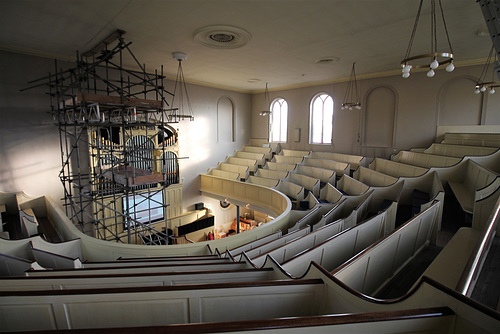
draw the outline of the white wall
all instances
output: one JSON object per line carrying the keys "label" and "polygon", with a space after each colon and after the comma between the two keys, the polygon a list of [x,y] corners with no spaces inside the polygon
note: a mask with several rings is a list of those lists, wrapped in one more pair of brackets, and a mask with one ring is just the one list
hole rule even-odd
{"label": "white wall", "polygon": [[[9,52],[0,51],[0,191],[8,192],[23,191],[31,195],[49,195],[56,199],[63,198],[63,188],[58,176],[61,165],[61,159],[58,128],[53,124],[50,113],[50,100],[47,87],[42,87],[22,92],[18,91],[29,86],[29,81],[47,76],[50,72],[54,73],[54,60]],[[184,121],[171,126],[179,129],[180,157],[188,157],[180,160],[181,176],[184,180],[183,197],[185,210],[193,209],[194,203],[212,201],[212,208],[218,208],[218,201],[210,200],[200,196],[199,174],[205,172],[234,151],[249,142],[251,121],[251,95],[230,91],[193,85],[188,85],[188,90],[195,118],[194,122]],[[217,142],[217,106],[220,97],[227,97],[232,103],[234,108],[235,142]],[[170,81],[165,84],[167,89],[172,91],[174,83]],[[67,66],[67,63],[59,62],[59,66]]]}
{"label": "white wall", "polygon": [[[347,82],[270,92],[270,100],[280,97],[287,99],[289,109],[288,142],[282,146],[289,149],[323,151],[331,151],[369,156],[379,156],[387,158],[392,152],[413,147],[427,147],[434,141],[437,125],[500,125],[500,93],[478,95],[474,94],[474,85],[482,70],[482,66],[471,66],[462,68],[458,67],[451,74],[439,69],[433,78],[427,78],[426,72],[412,73],[409,79],[404,79],[399,75],[362,80],[358,80],[362,98],[362,110],[340,110],[347,85]],[[378,148],[363,146],[363,114],[366,109],[366,99],[370,92],[377,87],[386,87],[393,91],[396,99],[393,143],[391,147]],[[322,91],[332,95],[335,103],[334,116],[333,145],[309,145],[309,106],[311,98]],[[267,138],[268,118],[258,115],[263,103],[263,94],[255,94],[252,99],[252,136],[256,138]],[[293,129],[301,128],[301,137],[298,143],[292,140]]]}

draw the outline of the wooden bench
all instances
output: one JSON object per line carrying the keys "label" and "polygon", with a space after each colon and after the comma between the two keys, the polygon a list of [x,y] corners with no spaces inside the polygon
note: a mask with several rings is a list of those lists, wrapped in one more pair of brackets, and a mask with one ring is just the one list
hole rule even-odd
{"label": "wooden bench", "polygon": [[240,174],[236,172],[233,172],[216,169],[210,169],[208,173],[210,175],[211,175],[227,179],[239,181],[240,179]]}
{"label": "wooden bench", "polygon": [[337,203],[342,197],[342,193],[336,188],[331,184],[327,184],[326,186],[321,189],[319,199],[320,199],[320,203]]}
{"label": "wooden bench", "polygon": [[385,187],[393,184],[397,182],[398,178],[379,172],[375,170],[360,166],[353,174],[353,178],[371,187]]}
{"label": "wooden bench", "polygon": [[356,180],[345,174],[338,180],[336,188],[342,193],[342,194],[350,196],[355,196],[360,195],[364,193],[369,190],[369,186],[363,183]]}
{"label": "wooden bench", "polygon": [[295,169],[290,172],[304,175],[315,178],[320,180],[322,187],[328,183],[334,186],[336,182],[336,173],[335,171],[311,166],[297,165],[296,169]]}
{"label": "wooden bench", "polygon": [[267,188],[272,188],[276,187],[279,181],[279,179],[275,179],[267,178],[256,176],[249,176],[247,180],[246,181],[247,183],[256,184],[262,186],[269,187]]}
{"label": "wooden bench", "polygon": [[264,253],[266,253],[278,247],[310,233],[311,231],[310,226],[303,227],[304,228],[290,232],[285,235],[281,236],[281,237],[267,243],[261,245],[245,252],[246,256],[251,259],[259,256]]}
{"label": "wooden bench", "polygon": [[[474,207],[474,203],[476,199],[476,192],[477,192],[491,184],[499,178],[498,174],[494,173],[471,160],[467,160],[465,163],[465,169],[461,170],[460,176],[452,181],[448,179],[448,184],[464,212],[473,213]],[[483,198],[487,196],[487,194],[482,194]],[[492,189],[493,192],[496,189]]]}
{"label": "wooden bench", "polygon": [[249,175],[250,170],[248,166],[239,165],[226,163],[224,162],[220,162],[222,163],[219,163],[216,169],[223,170],[221,171],[226,171],[240,174],[241,179],[247,179]]}
{"label": "wooden bench", "polygon": [[489,155],[498,151],[500,148],[496,147],[474,146],[466,145],[446,144],[438,143],[433,143],[430,147],[423,150],[423,153],[441,155],[461,158],[465,156],[480,156]]}
{"label": "wooden bench", "polygon": [[371,218],[364,222],[352,227],[342,226],[341,232],[330,237],[317,244],[306,251],[298,254],[282,264],[283,269],[292,274],[300,276],[306,272],[309,264],[313,261],[319,264],[327,271],[331,271],[338,267],[358,253],[371,245],[384,236],[383,234],[385,219],[385,213],[381,213]]}
{"label": "wooden bench", "polygon": [[293,173],[289,173],[287,177],[282,180],[286,181],[291,182],[299,185],[303,187],[307,190],[311,192],[312,192],[313,195],[318,196],[320,195],[320,186],[321,184],[319,179],[304,175],[300,174]]}
{"label": "wooden bench", "polygon": [[289,229],[289,231],[293,231],[301,229],[308,225],[312,227],[313,226],[317,223],[318,223],[322,216],[329,211],[330,208],[326,206],[317,206],[312,209],[303,217],[299,220],[292,226]]}
{"label": "wooden bench", "polygon": [[282,180],[280,180],[277,185],[277,186],[272,189],[274,189],[286,195],[293,200],[298,201],[302,201],[305,197],[304,191],[304,187],[298,185],[293,183]]}
{"label": "wooden bench", "polygon": [[256,159],[250,159],[228,156],[225,161],[226,163],[231,164],[237,165],[248,166],[250,172],[256,172],[258,168],[258,163]]}
{"label": "wooden bench", "polygon": [[235,157],[240,158],[257,160],[257,162],[259,166],[263,166],[264,165],[266,160],[265,158],[265,154],[261,153],[256,153],[241,151],[235,151],[234,154]]}
{"label": "wooden bench", "polygon": [[286,149],[282,149],[280,153],[280,155],[284,156],[297,157],[302,157],[302,158],[310,154],[312,152],[310,151],[292,150]]}
{"label": "wooden bench", "polygon": [[282,233],[283,232],[279,231],[262,237],[244,244],[226,251],[230,251],[233,256],[236,256],[240,254],[244,251],[248,251],[270,242],[279,238],[282,237]]}
{"label": "wooden bench", "polygon": [[295,164],[302,163],[304,159],[304,157],[296,156],[289,156],[275,155],[271,161],[274,162],[278,163],[291,164]]}
{"label": "wooden bench", "polygon": [[463,145],[478,146],[495,147],[500,148],[500,133],[444,133],[444,139],[440,142],[443,144],[454,144]]}
{"label": "wooden bench", "polygon": [[461,161],[461,158],[445,156],[432,154],[412,152],[410,151],[401,151],[391,157],[391,160],[394,161],[410,165],[422,167],[426,168],[437,167],[450,167],[457,164]]}
{"label": "wooden bench", "polygon": [[[0,276],[21,276],[25,275],[25,272],[29,270],[43,270],[45,269],[35,261],[30,260],[6,254],[0,253]],[[2,287],[0,289],[3,289],[3,285]]]}
{"label": "wooden bench", "polygon": [[272,151],[270,147],[260,147],[254,146],[244,145],[240,151],[254,153],[264,154],[266,159],[267,160],[271,160],[272,156]]}
{"label": "wooden bench", "polygon": [[372,296],[376,295],[399,271],[425,247],[430,243],[430,239],[434,229],[436,228],[436,215],[441,202],[436,202],[435,204],[394,231],[344,263],[339,267],[332,271],[332,275],[340,280],[353,289],[361,293]]}
{"label": "wooden bench", "polygon": [[283,179],[287,177],[289,172],[287,171],[283,171],[268,169],[263,169],[259,168],[256,173],[255,176],[271,179],[278,180]]}
{"label": "wooden bench", "polygon": [[302,165],[321,168],[335,171],[338,178],[345,174],[349,175],[350,169],[350,165],[349,163],[333,161],[333,160],[318,159],[314,158],[309,158],[305,157]]}
{"label": "wooden bench", "polygon": [[369,168],[390,176],[397,177],[409,177],[420,176],[426,173],[429,170],[426,168],[420,167],[394,161],[379,158],[375,158],[369,165]]}
{"label": "wooden bench", "polygon": [[[10,291],[0,294],[0,305],[2,305],[2,331],[21,331],[98,328],[121,326],[157,326],[161,325],[242,320],[251,320],[257,318],[274,318],[319,315],[326,305],[323,280],[319,279],[282,280],[185,285],[177,286],[95,289],[91,292],[83,290],[37,291],[36,292]],[[26,321],[26,307],[30,310],[29,317],[37,321]]]}
{"label": "wooden bench", "polygon": [[330,152],[313,152],[308,156],[310,158],[330,160],[347,163],[350,165],[350,170],[356,170],[360,166],[366,166],[367,162],[366,161],[366,157],[355,155],[345,154]]}
{"label": "wooden bench", "polygon": [[264,166],[264,169],[279,171],[285,171],[287,172],[292,170],[296,168],[296,164],[279,163],[273,162],[268,161]]}

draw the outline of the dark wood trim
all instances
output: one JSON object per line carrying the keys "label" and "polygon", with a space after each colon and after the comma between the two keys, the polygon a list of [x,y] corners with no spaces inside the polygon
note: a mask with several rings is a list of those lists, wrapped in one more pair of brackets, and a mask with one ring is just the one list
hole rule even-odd
{"label": "dark wood trim", "polygon": [[137,277],[146,276],[150,277],[155,276],[170,276],[189,275],[212,274],[228,274],[235,273],[250,272],[273,271],[273,268],[262,268],[258,269],[248,268],[242,269],[223,269],[219,270],[187,271],[154,272],[136,273],[117,274],[99,275],[60,275],[52,276],[48,275],[44,276],[0,276],[0,290],[1,288],[1,284],[3,280],[38,280],[51,279],[94,278],[126,277]]}
{"label": "dark wood trim", "polygon": [[[214,258],[218,258],[218,256],[214,254],[208,254],[206,255],[189,255],[181,256],[183,255],[175,256],[169,256],[161,257],[163,256],[155,257],[120,257],[115,261],[124,261],[122,262],[131,261],[139,261],[144,260],[142,261],[159,260],[175,260],[192,259],[196,258],[197,259],[203,259],[207,258],[209,259]],[[87,264],[87,261],[83,262]]]}
{"label": "dark wood trim", "polygon": [[114,294],[153,292],[180,291],[215,289],[222,289],[262,287],[267,287],[307,285],[314,285],[323,284],[323,280],[318,278],[316,279],[290,280],[275,280],[267,281],[245,282],[214,283],[202,284],[182,285],[147,287],[102,288],[57,290],[16,291],[0,291],[0,296],[41,296],[64,295],[81,295]]}
{"label": "dark wood trim", "polygon": [[[374,312],[312,316],[282,318],[225,322],[199,323],[159,326],[95,329],[87,329],[71,330],[71,333],[85,334],[106,332],[111,334],[118,333],[184,333],[212,333],[278,329],[297,328],[343,325],[380,322],[422,319],[449,316],[453,316],[455,313],[447,307],[430,308],[379,312]],[[57,331],[39,331],[40,334],[54,333]]]}

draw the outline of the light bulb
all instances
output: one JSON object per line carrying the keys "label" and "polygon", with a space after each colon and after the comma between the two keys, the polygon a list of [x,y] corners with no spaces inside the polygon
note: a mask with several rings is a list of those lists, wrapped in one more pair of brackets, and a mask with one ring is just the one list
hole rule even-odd
{"label": "light bulb", "polygon": [[479,88],[476,88],[475,92],[473,93],[478,94],[480,93],[480,92]]}
{"label": "light bulb", "polygon": [[494,94],[496,92],[494,88],[492,87],[489,92],[490,94]]}
{"label": "light bulb", "polygon": [[432,69],[431,69],[427,72],[427,76],[429,77],[433,77],[435,74],[434,70]]}
{"label": "light bulb", "polygon": [[410,65],[405,65],[402,70],[403,73],[409,73],[411,69],[412,66]]}
{"label": "light bulb", "polygon": [[352,110],[352,107],[349,107],[349,110]]}
{"label": "light bulb", "polygon": [[435,59],[431,62],[430,67],[431,69],[435,69],[439,67],[439,61],[438,63],[437,59]]}
{"label": "light bulb", "polygon": [[404,78],[408,78],[410,75],[410,73],[408,72],[403,72],[402,77]]}
{"label": "light bulb", "polygon": [[480,89],[481,92],[485,92],[486,91],[486,87],[484,86],[483,85]]}
{"label": "light bulb", "polygon": [[[358,105],[357,104],[356,109],[360,110],[362,108],[360,107],[362,106]],[[491,94],[491,91],[490,92]]]}
{"label": "light bulb", "polygon": [[448,72],[452,72],[455,68],[454,64],[453,63],[452,61],[446,68],[447,73]]}

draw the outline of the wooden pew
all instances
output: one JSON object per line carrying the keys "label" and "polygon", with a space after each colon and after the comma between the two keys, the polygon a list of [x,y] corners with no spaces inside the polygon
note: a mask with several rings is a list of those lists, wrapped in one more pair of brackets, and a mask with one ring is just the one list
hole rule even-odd
{"label": "wooden pew", "polygon": [[436,229],[436,219],[438,208],[443,203],[437,202],[432,206],[397,229],[379,241],[367,248],[333,271],[332,275],[340,280],[355,290],[367,295],[374,296],[410,261],[425,247],[429,244],[433,229]]}
{"label": "wooden pew", "polygon": [[296,168],[296,164],[280,163],[269,161],[264,165],[264,169],[266,169],[278,171],[285,171],[287,172],[292,170]]}
{"label": "wooden pew", "polygon": [[319,199],[320,199],[320,203],[336,203],[340,200],[342,199],[342,193],[331,184],[327,184],[326,186],[321,189]]}
{"label": "wooden pew", "polygon": [[[322,266],[326,271],[332,271],[357,254],[383,237],[386,212],[383,212],[355,226],[349,227],[342,225],[341,232],[326,239],[307,250],[290,258],[282,264],[283,269],[290,273],[299,277],[305,273],[312,260]],[[344,220],[339,220],[340,224],[344,224]],[[334,223],[324,226],[326,227],[336,223]]]}
{"label": "wooden pew", "polygon": [[287,177],[289,172],[287,171],[281,171],[269,169],[265,169],[259,168],[256,173],[255,176],[271,179],[278,180],[283,179]]}
{"label": "wooden pew", "polygon": [[335,186],[336,180],[336,171],[321,168],[301,165],[297,165],[296,169],[295,169],[290,172],[304,175],[315,178],[320,180],[322,187],[328,183]]}
{"label": "wooden pew", "polygon": [[426,168],[437,167],[450,167],[457,164],[461,161],[462,158],[439,155],[413,152],[409,151],[400,151],[395,155],[391,156],[392,161],[398,162],[410,165],[422,167]]}
{"label": "wooden pew", "polygon": [[360,166],[366,166],[367,162],[366,161],[366,157],[354,155],[337,153],[331,152],[315,152],[313,151],[308,157],[316,159],[334,160],[335,161],[347,163],[350,165],[350,169],[355,170]]}
{"label": "wooden pew", "polygon": [[248,251],[275,240],[280,238],[281,236],[282,238],[282,233],[283,232],[279,231],[268,235],[249,242],[226,251],[230,251],[233,256],[236,256],[240,254],[244,251]]}
{"label": "wooden pew", "polygon": [[38,235],[38,228],[39,224],[37,219],[32,209],[31,208],[27,208],[25,209],[21,209],[20,208],[19,213],[21,228],[21,233],[24,239],[25,238],[29,238],[29,237]]}
{"label": "wooden pew", "polygon": [[379,172],[375,170],[360,166],[353,174],[353,178],[371,187],[383,187],[391,185],[397,182],[398,178]]}
{"label": "wooden pew", "polygon": [[444,139],[440,142],[443,144],[450,144],[463,145],[478,146],[495,147],[500,148],[500,134],[496,133],[444,133]]}
{"label": "wooden pew", "polygon": [[295,164],[302,163],[304,159],[304,157],[296,156],[289,156],[275,155],[272,159],[271,161],[274,162],[278,163],[291,164]]}
{"label": "wooden pew", "polygon": [[452,180],[448,180],[448,184],[456,197],[464,212],[473,213],[474,203],[476,200],[482,197],[487,197],[490,193],[494,192],[500,183],[499,175],[487,169],[471,160],[467,160],[461,167],[456,176]]}
{"label": "wooden pew", "polygon": [[[11,291],[0,294],[0,305],[2,305],[2,329],[6,331],[19,331],[98,328],[121,326],[158,326],[162,325],[259,319],[268,318],[307,316],[318,314],[324,309],[326,302],[324,295],[324,282],[320,279],[303,279],[299,280],[282,280],[230,283],[224,283],[155,287],[138,287],[103,289],[95,289],[91,292],[83,290],[38,291],[34,292]],[[25,307],[30,309],[29,317],[37,321],[25,321]]]}
{"label": "wooden pew", "polygon": [[426,173],[428,170],[427,168],[419,167],[380,158],[376,158],[369,164],[369,168],[390,176],[397,177],[409,177],[420,176]]}
{"label": "wooden pew", "polygon": [[277,185],[277,186],[272,189],[274,189],[281,192],[286,195],[292,199],[296,201],[302,201],[305,197],[304,191],[304,187],[298,185],[293,183],[282,180],[280,180]]}
{"label": "wooden pew", "polygon": [[279,179],[275,179],[267,178],[256,176],[249,176],[247,180],[245,182],[253,184],[255,184],[263,186],[270,188],[272,188],[276,187],[279,181]]}
{"label": "wooden pew", "polygon": [[263,153],[256,153],[241,151],[235,151],[234,154],[235,157],[240,158],[257,160],[258,166],[262,166],[264,165],[266,160],[265,158],[265,154]]}
{"label": "wooden pew", "polygon": [[232,156],[227,156],[225,162],[229,164],[230,164],[246,166],[248,167],[250,172],[256,172],[258,168],[258,163],[256,159],[252,159],[240,158]]}
{"label": "wooden pew", "polygon": [[309,211],[304,217],[297,221],[294,225],[289,228],[289,231],[293,231],[301,229],[307,226],[311,226],[312,227],[317,223],[320,221],[321,217],[331,209],[329,206],[323,206],[319,205],[310,210]]}
{"label": "wooden pew", "polygon": [[338,189],[341,193],[345,195],[352,196],[360,195],[364,193],[369,190],[369,186],[363,183],[356,180],[345,174],[342,176],[337,183],[336,189]]}
{"label": "wooden pew", "polygon": [[6,254],[0,253],[0,276],[21,276],[25,274],[25,272],[31,269],[34,270],[43,270],[45,269],[35,261],[30,260]]}
{"label": "wooden pew", "polygon": [[226,163],[224,162],[220,162],[222,163],[218,163],[217,169],[234,173],[236,173],[240,174],[241,179],[247,179],[249,175],[250,169],[248,166],[239,165]]}
{"label": "wooden pew", "polygon": [[74,276],[97,275],[105,276],[106,275],[123,274],[168,272],[181,271],[223,270],[244,269],[253,268],[253,266],[246,262],[226,262],[213,264],[204,262],[170,265],[162,265],[148,264],[146,263],[141,266],[100,267],[72,269],[37,270],[31,270],[26,273],[27,276],[66,276],[70,275]]}
{"label": "wooden pew", "polygon": [[240,179],[240,174],[236,172],[233,172],[216,169],[210,169],[208,173],[210,175],[211,175],[228,179],[233,180],[239,181]]}
{"label": "wooden pew", "polygon": [[193,272],[147,273],[143,273],[103,276],[98,275],[76,276],[52,276],[28,277],[24,276],[10,277],[0,277],[0,292],[13,291],[67,290],[78,289],[91,289],[134,287],[171,286],[194,284],[199,284],[264,281],[290,278],[278,270],[272,268],[256,269],[220,270],[213,270]]}
{"label": "wooden pew", "polygon": [[289,173],[287,177],[282,180],[290,182],[301,186],[312,193],[313,195],[318,196],[320,195],[320,186],[321,184],[319,179],[304,175],[300,174],[293,173]]}
{"label": "wooden pew", "polygon": [[[253,264],[257,267],[262,267],[266,261],[267,257],[271,256],[277,263],[282,264],[299,254],[321,243],[344,229],[344,220],[339,220],[301,237],[292,240],[267,252],[263,252],[256,257],[251,259]],[[310,262],[308,262],[303,265],[309,266]]]}
{"label": "wooden pew", "polygon": [[302,229],[290,232],[283,236],[267,243],[261,245],[245,252],[246,256],[251,259],[257,257],[262,254],[270,251],[293,240],[301,237],[310,233],[311,231],[310,227],[307,226]]}
{"label": "wooden pew", "polygon": [[244,145],[240,151],[254,153],[264,154],[266,159],[267,160],[271,160],[272,155],[272,151],[270,147],[260,147],[254,146]]}
{"label": "wooden pew", "polygon": [[301,164],[307,166],[316,167],[335,171],[338,178],[345,174],[349,175],[350,169],[350,164],[348,163],[322,159],[310,158],[306,157]]}
{"label": "wooden pew", "polygon": [[279,154],[280,155],[284,156],[299,157],[304,157],[310,154],[312,152],[310,151],[292,150],[286,149],[282,149]]}
{"label": "wooden pew", "polygon": [[[462,158],[466,156],[482,156],[491,154],[498,151],[500,149],[497,147],[473,146],[468,145],[446,144],[438,143],[434,143],[427,148],[422,151],[423,153],[441,155]],[[414,152],[414,149],[409,150]]]}

